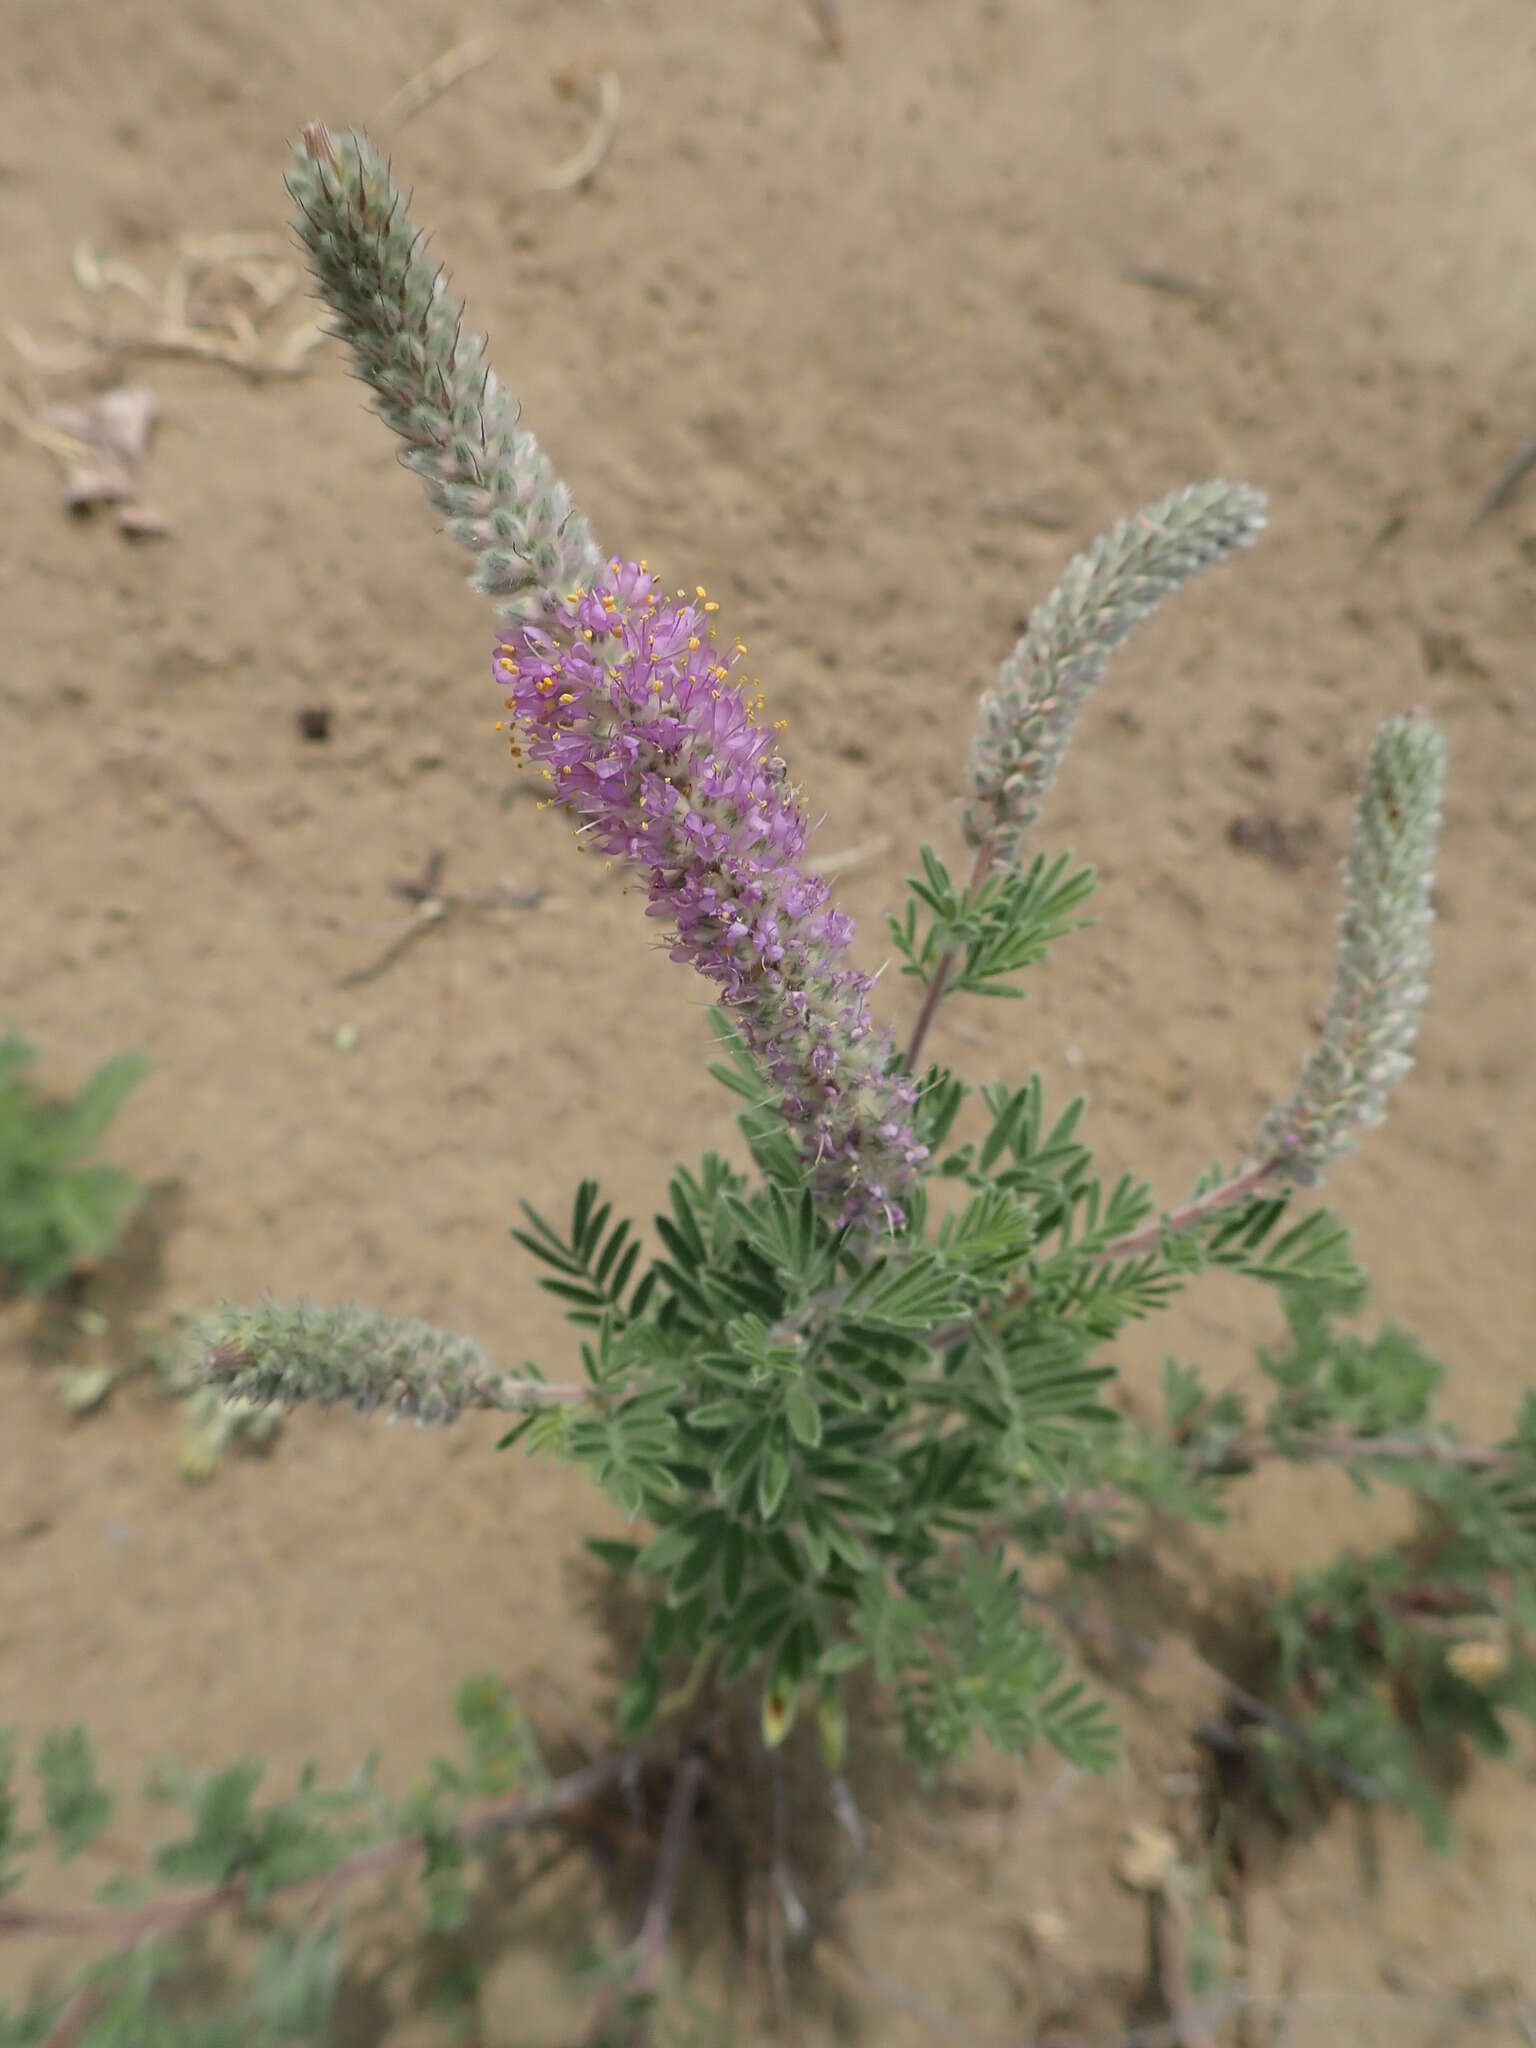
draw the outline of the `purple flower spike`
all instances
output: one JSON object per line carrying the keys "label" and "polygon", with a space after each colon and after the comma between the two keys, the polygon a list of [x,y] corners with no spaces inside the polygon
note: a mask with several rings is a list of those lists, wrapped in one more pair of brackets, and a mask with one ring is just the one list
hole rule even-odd
{"label": "purple flower spike", "polygon": [[513,757],[536,766],[550,787],[549,801],[579,817],[578,841],[648,873],[650,917],[670,922],[676,937],[670,953],[716,983],[737,1027],[783,1093],[781,1105],[814,1186],[837,1207],[839,1224],[896,1229],[905,1221],[899,1197],[927,1156],[910,1124],[916,1089],[909,1077],[888,1072],[892,1041],[872,1025],[867,999],[872,977],[833,963],[853,937],[852,921],[830,903],[826,881],[799,868],[807,836],[804,807],[774,744],[776,730],[759,722],[763,699],[733,675],[746,649],[722,657],[705,591],[668,601],[644,564],[615,561],[592,589],[550,602],[540,622],[512,623],[498,641],[493,668],[514,718]]}

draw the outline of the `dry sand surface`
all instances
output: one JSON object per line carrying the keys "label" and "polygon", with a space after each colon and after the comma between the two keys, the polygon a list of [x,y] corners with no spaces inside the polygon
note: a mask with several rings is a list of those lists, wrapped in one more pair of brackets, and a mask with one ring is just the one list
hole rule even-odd
{"label": "dry sand surface", "polygon": [[[1041,834],[1100,865],[1099,923],[1032,976],[1028,1004],[949,1010],[938,1043],[967,1070],[1087,1088],[1102,1167],[1146,1171],[1169,1203],[1216,1157],[1231,1161],[1301,1058],[1325,1001],[1351,793],[1377,720],[1422,702],[1451,745],[1435,981],[1416,1070],[1386,1126],[1329,1187],[1390,1314],[1453,1364],[1452,1414],[1469,1432],[1499,1429],[1531,1376],[1536,886],[1536,479],[1470,532],[1477,504],[1536,424],[1536,21],[1526,0],[845,0],[842,56],[796,5],[308,0],[9,0],[0,117],[0,312],[43,346],[69,339],[65,315],[133,324],[136,303],[71,277],[77,243],[163,280],[184,237],[282,228],[285,141],[307,117],[374,125],[536,430],[607,544],[709,588],[752,651],[832,849],[880,843],[842,885],[870,966],[919,837],[959,850],[952,810],[976,695],[1069,555],[1112,519],[1190,477],[1241,475],[1271,492],[1273,529],[1253,555],[1204,579],[1132,642],[1089,710]],[[167,354],[112,361],[159,401],[144,493],[172,530],[143,541],[65,512],[54,454],[15,425],[83,383],[3,342],[0,1017],[40,1041],[50,1087],[133,1044],[156,1062],[108,1149],[156,1192],[131,1256],[99,1279],[118,1345],[134,1318],[268,1292],[364,1298],[474,1332],[497,1354],[565,1369],[568,1335],[505,1232],[520,1197],[559,1213],[585,1171],[645,1216],[674,1157],[736,1144],[727,1099],[705,1075],[701,998],[651,945],[640,909],[513,786],[491,723],[487,616],[330,348],[285,379]],[[178,1474],[176,1413],[134,1386],[72,1426],[51,1391],[58,1330],[16,1305],[0,1313],[0,1721],[87,1720],[119,1784],[169,1749],[198,1764],[258,1752],[280,1786],[307,1755],[339,1773],[380,1745],[394,1784],[450,1741],[452,1687],[473,1667],[506,1672],[546,1728],[600,1725],[613,1663],[578,1552],[588,1501],[579,1476],[491,1453],[493,1420],[435,1434],[311,1413],[198,1488]],[[1204,1693],[1170,1642],[1130,1698],[1128,1766],[1102,1787],[982,1760],[945,1799],[915,1796],[871,1753],[874,1879],[837,1908],[837,1940],[792,1983],[805,2042],[1119,2040],[1145,1976],[1143,1913],[1109,1876],[1123,1828],[1178,1819]],[[1503,1983],[1535,1985],[1536,1795],[1525,1763],[1477,1774],[1459,1800],[1460,1858],[1431,1861],[1411,1823],[1334,1821],[1266,1866],[1247,1899],[1252,1982],[1289,1995],[1290,2043],[1517,2040]],[[625,1926],[642,1871],[614,1890],[578,1855],[534,1899],[477,1918],[485,2042],[570,2042],[583,2024],[559,1973],[591,1925]],[[1348,1486],[1325,1475],[1266,1484],[1194,1585],[1216,1611],[1240,1577],[1314,1560],[1364,1526]],[[1239,1382],[1279,1317],[1258,1289],[1214,1281],[1116,1352],[1139,1386],[1169,1349]],[[676,1957],[697,1999],[755,2039],[769,2000],[726,1944],[703,1877],[684,1892]],[[359,984],[405,907],[388,887],[438,850],[447,888],[544,890],[539,908],[456,916]],[[340,2040],[428,2041],[415,1971],[363,1946]],[[608,68],[623,84],[612,146],[586,186],[549,194],[539,178],[583,146]],[[389,97],[444,49],[483,33],[491,57],[408,120]],[[910,996],[889,978],[884,1014],[909,1022]]]}

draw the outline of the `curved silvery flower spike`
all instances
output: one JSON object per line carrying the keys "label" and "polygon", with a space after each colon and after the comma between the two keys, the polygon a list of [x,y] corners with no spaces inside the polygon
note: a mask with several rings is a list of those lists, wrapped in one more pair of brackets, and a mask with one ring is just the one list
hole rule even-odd
{"label": "curved silvery flower spike", "polygon": [[[967,843],[977,851],[969,886],[972,896],[992,877],[1018,869],[1022,840],[1054,782],[1082,706],[1104,672],[1112,653],[1159,604],[1200,570],[1253,543],[1264,528],[1266,499],[1255,487],[1217,480],[1178,489],[1118,523],[1070,563],[1050,596],[1031,613],[1026,631],[1002,666],[996,686],[982,697],[969,771],[971,797],[961,817]],[[959,956],[952,948],[938,959],[905,1054],[906,1065],[914,1070]]]}
{"label": "curved silvery flower spike", "polygon": [[971,798],[962,817],[967,843],[979,850],[978,870],[1016,866],[1020,842],[1052,786],[1084,701],[1102,676],[1112,653],[1159,604],[1201,569],[1253,544],[1264,527],[1266,497],[1252,486],[1216,481],[1181,488],[1121,521],[1071,561],[1052,594],[1032,612],[1025,632],[1000,670],[997,686],[983,698],[970,768]]}
{"label": "curved silvery flower spike", "polygon": [[1306,1062],[1295,1093],[1266,1119],[1255,1145],[1275,1176],[1315,1187],[1330,1163],[1354,1150],[1355,1134],[1383,1122],[1388,1093],[1409,1071],[1431,963],[1432,895],[1446,772],[1446,743],[1440,731],[1420,712],[1390,718],[1379,728],[1371,751],[1344,870],[1345,896],[1332,992],[1320,1042]]}
{"label": "curved silvery flower spike", "polygon": [[1411,1049],[1428,989],[1435,870],[1448,755],[1443,734],[1421,711],[1384,720],[1373,742],[1343,872],[1345,893],[1332,992],[1320,1041],[1305,1063],[1294,1094],[1268,1114],[1255,1139],[1248,1164],[1233,1178],[1207,1189],[1173,1214],[1112,1244],[1107,1261],[1133,1256],[1157,1246],[1164,1229],[1193,1228],[1248,1195],[1279,1181],[1314,1189],[1332,1163],[1354,1151],[1357,1134],[1383,1122],[1388,1094],[1412,1067]]}
{"label": "curved silvery flower spike", "polygon": [[462,306],[445,289],[443,268],[427,258],[424,235],[413,223],[384,161],[365,137],[333,137],[322,124],[310,124],[294,152],[286,183],[295,208],[294,224],[339,337],[352,350],[361,376],[377,396],[379,417],[407,444],[402,460],[421,477],[453,540],[478,558],[472,585],[497,599],[504,617],[538,615],[550,590],[588,586],[602,569],[602,558],[585,520],[532,435],[518,429],[518,407],[485,361],[485,337],[464,331]]}
{"label": "curved silvery flower spike", "polygon": [[596,1397],[592,1387],[560,1386],[503,1372],[475,1341],[413,1319],[354,1304],[327,1306],[303,1299],[282,1303],[268,1299],[244,1306],[228,1305],[187,1321],[178,1333],[166,1375],[176,1390],[215,1389],[225,1406],[277,1420],[300,1403],[349,1403],[364,1414],[383,1408],[392,1418],[448,1426],[471,1408],[514,1413],[544,1407],[579,1405]]}

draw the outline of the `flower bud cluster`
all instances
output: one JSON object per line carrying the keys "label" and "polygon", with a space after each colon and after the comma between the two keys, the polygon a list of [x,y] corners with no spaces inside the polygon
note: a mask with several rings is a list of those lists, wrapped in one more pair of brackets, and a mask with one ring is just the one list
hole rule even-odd
{"label": "flower bud cluster", "polygon": [[1163,600],[1202,568],[1252,544],[1263,529],[1266,499],[1251,486],[1214,481],[1175,491],[1115,526],[1071,562],[1053,593],[1030,615],[1027,630],[1001,668],[997,686],[983,698],[970,769],[972,797],[962,817],[968,843],[976,849],[990,843],[994,868],[1016,866],[1021,839],[1051,789],[1083,703],[1102,675],[1113,652]]}
{"label": "flower bud cluster", "polygon": [[485,337],[464,331],[462,307],[445,288],[443,268],[433,263],[384,162],[365,137],[334,137],[318,124],[306,130],[287,175],[295,226],[339,339],[347,343],[387,425],[407,444],[402,461],[421,477],[451,539],[478,558],[472,585],[497,599],[503,616],[538,615],[547,591],[590,583],[603,562],[586,522],[532,434],[518,430],[518,407],[485,360]]}
{"label": "flower bud cluster", "polygon": [[449,1425],[467,1408],[515,1409],[528,1406],[528,1383],[509,1379],[474,1341],[406,1317],[392,1316],[359,1305],[325,1306],[302,1300],[226,1307],[191,1322],[181,1336],[172,1373],[176,1384],[218,1392],[224,1409],[240,1413],[259,1411],[273,1418],[307,1401],[326,1406],[346,1401],[365,1414],[385,1407],[394,1418]]}

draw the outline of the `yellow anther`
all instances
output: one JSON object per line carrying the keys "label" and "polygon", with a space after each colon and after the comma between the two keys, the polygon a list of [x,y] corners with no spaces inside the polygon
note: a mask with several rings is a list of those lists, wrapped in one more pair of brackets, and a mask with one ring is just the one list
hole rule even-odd
{"label": "yellow anther", "polygon": [[695,586],[695,593],[696,597],[701,600],[708,596],[704,586]]}
{"label": "yellow anther", "polygon": [[708,613],[713,613],[718,611],[720,608],[718,601],[707,601],[704,606],[704,610]]}
{"label": "yellow anther", "polygon": [[493,731],[500,732],[505,729],[505,721],[495,721],[492,728]]}
{"label": "yellow anther", "polygon": [[695,635],[690,637],[687,644],[689,651],[695,651],[700,647],[701,643],[699,637]]}

